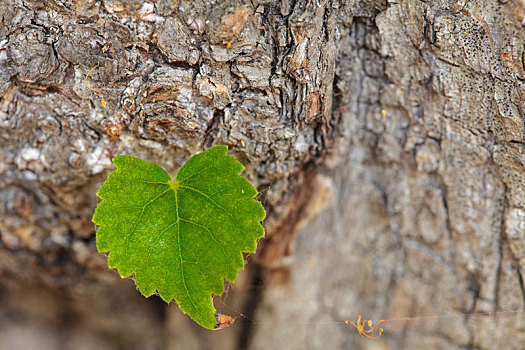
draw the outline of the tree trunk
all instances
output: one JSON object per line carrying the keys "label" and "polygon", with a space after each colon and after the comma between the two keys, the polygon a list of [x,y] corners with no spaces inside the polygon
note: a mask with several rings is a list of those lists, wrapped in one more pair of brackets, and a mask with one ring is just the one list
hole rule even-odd
{"label": "tree trunk", "polygon": [[[484,0],[207,1],[165,0],[13,0],[0,5],[0,349],[83,349],[247,349],[419,349],[521,349],[525,343],[525,282],[525,110],[524,27],[525,6],[522,1]],[[215,144],[224,144],[247,168],[244,173],[258,188],[267,211],[266,235],[239,278],[215,304],[220,311],[237,317],[235,326],[216,332],[200,329],[173,304],[167,306],[155,296],[145,300],[135,289],[132,281],[107,270],[106,258],[95,250],[95,228],[90,219],[98,200],[95,193],[111,169],[111,157],[127,153],[155,162],[173,174],[188,157]],[[380,341],[364,340],[345,320],[355,321],[358,314],[372,320],[387,319]]]}

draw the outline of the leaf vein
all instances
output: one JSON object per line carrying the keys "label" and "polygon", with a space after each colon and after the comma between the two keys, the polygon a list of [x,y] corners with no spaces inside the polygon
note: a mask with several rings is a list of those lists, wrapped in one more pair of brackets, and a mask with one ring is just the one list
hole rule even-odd
{"label": "leaf vein", "polygon": [[147,169],[146,168],[146,172],[150,174],[156,179],[160,182],[162,182],[154,173]]}
{"label": "leaf vein", "polygon": [[171,187],[164,191],[159,194],[155,197],[142,206],[142,210],[140,215],[136,222],[134,224],[132,228],[125,236],[125,244],[124,255],[127,256],[129,245],[129,239],[131,235],[135,230],[138,224],[141,220],[147,206],[169,191]]}
{"label": "leaf vein", "polygon": [[181,276],[183,285],[186,292],[186,294],[196,312],[202,315],[200,311],[196,306],[193,301],[189,293],[185,279],[184,274],[183,260],[182,253],[180,235],[180,220],[178,204],[178,198],[177,191],[175,191],[175,202],[177,221],[177,238],[179,251],[180,263]]}
{"label": "leaf vein", "polygon": [[176,224],[177,224],[178,220],[176,220],[176,221],[170,224],[160,231],[159,232],[156,237],[155,240],[152,245],[149,245],[150,248],[148,254],[148,259],[147,259],[149,262],[149,257],[150,257],[154,246],[155,246],[160,238],[164,232],[168,230],[168,229]]}
{"label": "leaf vein", "polygon": [[149,181],[133,179],[129,179],[128,181],[138,183],[153,184],[157,184],[168,185],[169,187],[169,184],[165,182],[157,181]]}
{"label": "leaf vein", "polygon": [[231,213],[225,208],[223,207],[219,204],[212,198],[203,192],[196,189],[188,186],[180,185],[179,188],[182,188],[187,189],[199,194],[204,197],[212,203],[217,207],[222,210],[229,215],[232,220],[237,227],[238,228],[242,230],[242,229],[237,223],[235,219]]}
{"label": "leaf vein", "polygon": [[127,209],[127,210],[132,209],[141,209],[144,207],[142,206],[121,206],[117,207],[111,207],[112,210],[116,210]]}
{"label": "leaf vein", "polygon": [[219,193],[224,192],[231,190],[235,190],[237,188],[233,187],[229,187],[227,188],[221,189],[214,192],[209,195],[210,197],[214,195]]}
{"label": "leaf vein", "polygon": [[187,177],[181,180],[179,180],[179,184],[184,182],[195,176],[199,175],[205,171],[210,168],[216,168],[215,165],[211,165],[204,168],[199,171],[194,173]]}
{"label": "leaf vein", "polygon": [[227,258],[227,255],[224,248],[216,239],[210,229],[203,225],[193,221],[181,218],[179,218],[179,220],[192,224],[205,230],[208,232],[212,239],[221,249],[225,257]]}
{"label": "leaf vein", "polygon": [[183,260],[184,263],[188,263],[193,264],[199,267],[200,268],[206,273],[210,280],[214,279],[213,278],[206,268],[205,268],[200,264],[198,262],[186,260]]}

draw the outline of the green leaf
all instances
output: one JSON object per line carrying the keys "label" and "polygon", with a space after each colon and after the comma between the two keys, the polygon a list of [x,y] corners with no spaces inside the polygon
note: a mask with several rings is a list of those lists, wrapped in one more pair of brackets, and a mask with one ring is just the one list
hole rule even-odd
{"label": "green leaf", "polygon": [[245,168],[233,157],[227,155],[228,146],[216,146],[190,158],[179,170],[174,181],[162,168],[150,162],[124,155],[115,157],[112,161],[118,170],[111,173],[96,194],[103,200],[97,205],[92,221],[100,226],[96,234],[98,252],[109,252],[108,261],[109,268],[116,268],[123,278],[133,274],[138,289],[145,296],[150,296],[156,291],[168,303],[175,299],[182,311],[202,326],[211,330],[217,324],[211,294],[220,295],[224,292],[224,278],[234,283],[239,270],[244,268],[243,252],[255,253],[257,240],[265,235],[261,222],[265,217],[265,212],[261,204],[254,199],[258,192],[248,180],[238,174]]}

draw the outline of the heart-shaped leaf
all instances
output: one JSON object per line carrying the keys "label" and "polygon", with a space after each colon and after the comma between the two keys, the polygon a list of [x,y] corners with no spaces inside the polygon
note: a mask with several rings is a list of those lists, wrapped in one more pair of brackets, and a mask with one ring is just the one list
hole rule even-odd
{"label": "heart-shaped leaf", "polygon": [[183,312],[205,328],[213,329],[217,324],[211,294],[220,295],[224,292],[224,278],[231,282],[235,281],[239,270],[244,268],[243,252],[255,253],[257,240],[265,235],[261,222],[265,217],[265,212],[261,204],[254,199],[258,192],[248,180],[238,174],[245,168],[233,157],[227,155],[227,146],[216,146],[190,158],[179,170],[174,181],[160,166],[134,157],[124,155],[115,157],[112,161],[118,170],[111,173],[96,194],[103,200],[97,205],[92,221],[100,226],[96,234],[98,252],[109,252],[108,267],[117,269],[122,278],[134,274],[135,283],[142,294],[149,297],[156,291],[165,302],[175,300]]}

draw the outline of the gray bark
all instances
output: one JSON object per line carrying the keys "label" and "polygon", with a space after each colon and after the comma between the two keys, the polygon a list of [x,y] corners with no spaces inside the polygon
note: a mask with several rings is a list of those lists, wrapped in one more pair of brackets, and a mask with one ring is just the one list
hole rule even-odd
{"label": "gray bark", "polygon": [[[524,3],[493,0],[438,0],[262,1],[14,0],[0,5],[0,348],[25,349],[36,344],[41,349],[191,349],[195,348],[228,349],[417,349],[521,349],[525,341],[525,301],[525,136]],[[131,154],[157,163],[173,174],[188,157],[214,144],[226,144],[247,169],[244,174],[261,190],[260,198],[267,210],[266,235],[237,281],[215,305],[222,312],[237,317],[235,326],[216,332],[200,329],[173,304],[167,306],[157,298],[142,298],[131,281],[108,271],[105,258],[95,250],[95,228],[90,220],[97,202],[96,191],[112,168],[110,159],[117,154]],[[364,341],[344,320],[355,320],[357,313],[368,319],[387,319],[380,341]],[[103,93],[107,106],[102,107],[99,95],[85,86],[86,73],[95,66],[87,81]],[[426,316],[416,320],[400,318]]]}

